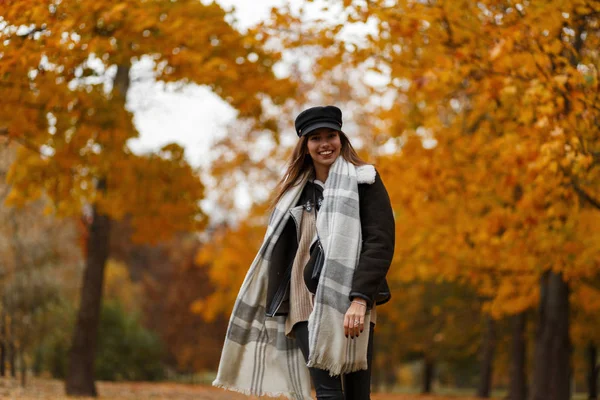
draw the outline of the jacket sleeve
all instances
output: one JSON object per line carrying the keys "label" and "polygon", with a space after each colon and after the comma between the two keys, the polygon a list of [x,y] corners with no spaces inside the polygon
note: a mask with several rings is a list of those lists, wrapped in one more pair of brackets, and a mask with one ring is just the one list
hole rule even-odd
{"label": "jacket sleeve", "polygon": [[352,288],[349,295],[351,300],[357,297],[366,299],[369,309],[374,304],[378,290],[385,278],[393,257],[395,241],[395,223],[390,200],[386,189],[378,173],[373,184],[361,184],[362,188],[359,192],[360,212],[362,236],[362,248],[358,264],[354,274]]}

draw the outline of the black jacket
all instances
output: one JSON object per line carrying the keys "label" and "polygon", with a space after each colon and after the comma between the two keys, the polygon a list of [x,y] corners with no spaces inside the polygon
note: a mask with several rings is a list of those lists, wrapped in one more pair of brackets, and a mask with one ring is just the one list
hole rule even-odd
{"label": "black jacket", "polygon": [[[391,263],[394,251],[395,235],[394,218],[389,197],[381,178],[377,172],[375,180],[372,184],[362,183],[358,185],[362,239],[362,245],[360,258],[354,274],[350,298],[360,297],[365,299],[369,308],[374,304],[382,304],[388,301],[392,297],[385,277]],[[289,306],[289,284],[291,273],[291,269],[298,247],[296,224],[291,216],[275,244],[269,264],[269,274],[267,294],[266,312],[268,316],[288,314]],[[317,185],[308,181],[297,204],[301,205],[312,200],[316,189],[316,197],[322,197],[322,189]]]}

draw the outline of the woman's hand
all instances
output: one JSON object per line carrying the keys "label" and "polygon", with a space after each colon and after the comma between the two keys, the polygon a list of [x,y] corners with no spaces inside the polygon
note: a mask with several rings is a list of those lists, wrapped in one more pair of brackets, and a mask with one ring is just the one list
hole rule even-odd
{"label": "woman's hand", "polygon": [[367,307],[366,300],[360,298],[356,298],[352,300],[352,301],[345,315],[344,322],[344,330],[346,337],[350,336],[352,338],[357,337],[363,332],[364,328],[365,316]]}

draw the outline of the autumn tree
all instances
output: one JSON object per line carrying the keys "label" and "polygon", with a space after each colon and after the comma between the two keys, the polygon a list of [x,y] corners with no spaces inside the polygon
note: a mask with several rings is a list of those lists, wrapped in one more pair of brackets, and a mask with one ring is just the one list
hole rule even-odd
{"label": "autumn tree", "polygon": [[94,355],[102,292],[103,272],[108,255],[111,220],[131,216],[136,240],[154,242],[163,240],[176,231],[199,229],[206,221],[197,203],[203,197],[203,186],[194,170],[185,161],[183,149],[176,145],[167,145],[156,154],[136,156],[128,149],[127,140],[138,135],[130,115],[125,107],[130,81],[129,73],[132,63],[146,56],[153,61],[155,79],[165,82],[193,83],[208,86],[236,109],[241,117],[254,118],[257,127],[269,128],[269,120],[263,117],[263,102],[280,103],[294,90],[290,83],[275,78],[271,70],[278,57],[277,53],[263,51],[263,39],[241,34],[226,22],[226,14],[218,5],[189,0],[174,2],[103,1],[88,4],[77,0],[65,1],[6,1],[1,16],[3,49],[1,66],[0,133],[23,145],[9,175],[13,189],[8,199],[11,204],[19,204],[45,193],[51,198],[57,216],[84,214],[88,224],[85,239],[86,267],[81,290],[81,304],[71,349],[70,368],[66,383],[67,393],[73,395],[96,395],[93,370]]}
{"label": "autumn tree", "polygon": [[[570,373],[569,296],[582,289],[580,283],[595,279],[598,274],[598,229],[590,229],[586,222],[599,211],[598,78],[599,3],[595,1],[554,1],[541,4],[495,1],[470,2],[358,1],[347,0],[326,2],[321,14],[329,17],[310,18],[307,14],[296,15],[289,6],[276,10],[259,28],[264,35],[274,37],[290,52],[306,51],[318,56],[310,66],[310,81],[317,99],[320,83],[343,71],[358,71],[351,84],[371,89],[362,93],[354,92],[367,113],[371,152],[392,155],[377,159],[398,217],[396,258],[390,274],[424,280],[442,279],[470,284],[486,300],[481,309],[493,318],[523,314],[532,308],[538,308],[536,345],[531,399],[567,399]],[[525,372],[520,359],[513,378],[521,394]],[[358,40],[347,32],[361,27],[369,32]],[[515,338],[523,335],[523,322],[515,325]]]}
{"label": "autumn tree", "polygon": [[[402,260],[409,269],[421,265],[448,279],[468,279],[484,293],[494,293],[486,307],[495,315],[517,313],[539,302],[540,306],[532,398],[566,399],[569,391],[569,294],[578,279],[587,279],[591,268],[597,275],[598,261],[580,250],[587,241],[582,231],[587,207],[598,208],[598,77],[598,1],[587,1],[516,4],[501,1],[467,2],[400,2],[394,6],[384,1],[362,2],[329,2],[343,16],[333,24],[319,28],[318,23],[297,26],[294,45],[301,46],[304,35],[314,35],[327,45],[327,59],[349,67],[368,66],[388,78],[380,93],[393,99],[379,108],[381,123],[373,127],[375,137],[396,143],[403,149],[391,166],[394,177],[403,183],[403,206],[412,208],[419,228],[402,242],[412,246],[414,257]],[[353,45],[342,37],[345,23],[369,24],[374,29],[362,45]],[[539,293],[517,284],[520,280],[539,281]],[[287,21],[284,12],[271,20]],[[274,24],[271,28],[279,31],[284,24]]]}
{"label": "autumn tree", "polygon": [[58,302],[62,292],[69,292],[68,276],[77,276],[81,265],[81,253],[77,245],[78,233],[75,221],[69,219],[59,220],[44,212],[49,203],[48,199],[42,198],[21,207],[9,207],[4,205],[4,201],[10,190],[10,186],[6,184],[7,171],[15,157],[16,145],[0,144],[0,205],[0,257],[1,275],[0,286],[1,333],[0,337],[2,373],[4,375],[4,365],[10,365],[12,377],[16,375],[16,366],[20,364],[21,384],[25,385],[27,372],[33,351],[51,330],[53,323],[49,319],[50,309]]}

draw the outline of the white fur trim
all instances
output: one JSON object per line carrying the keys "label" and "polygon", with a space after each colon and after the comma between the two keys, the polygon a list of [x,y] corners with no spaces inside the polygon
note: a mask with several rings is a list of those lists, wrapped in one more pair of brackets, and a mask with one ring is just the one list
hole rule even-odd
{"label": "white fur trim", "polygon": [[374,165],[365,165],[359,166],[356,168],[357,176],[357,180],[359,184],[364,183],[373,184],[375,180],[376,175],[376,171]]}

